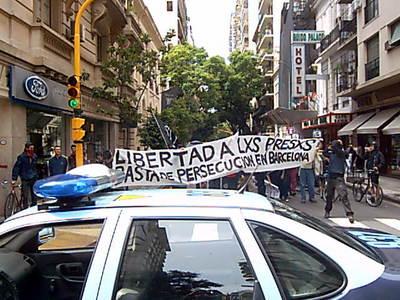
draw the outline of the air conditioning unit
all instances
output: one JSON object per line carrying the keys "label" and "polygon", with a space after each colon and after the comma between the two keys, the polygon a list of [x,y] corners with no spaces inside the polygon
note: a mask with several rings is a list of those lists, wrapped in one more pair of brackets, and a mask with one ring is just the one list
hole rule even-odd
{"label": "air conditioning unit", "polygon": [[385,42],[385,50],[388,51],[389,51],[400,45],[400,38],[399,40],[393,41],[390,40]]}

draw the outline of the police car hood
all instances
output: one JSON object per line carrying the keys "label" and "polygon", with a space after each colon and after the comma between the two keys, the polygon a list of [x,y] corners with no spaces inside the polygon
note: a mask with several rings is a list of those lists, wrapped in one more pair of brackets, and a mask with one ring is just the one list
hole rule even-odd
{"label": "police car hood", "polygon": [[380,259],[385,266],[385,274],[398,275],[397,281],[400,281],[400,237],[395,235],[377,230],[372,229],[360,228],[344,228],[345,232],[353,237],[374,252]]}

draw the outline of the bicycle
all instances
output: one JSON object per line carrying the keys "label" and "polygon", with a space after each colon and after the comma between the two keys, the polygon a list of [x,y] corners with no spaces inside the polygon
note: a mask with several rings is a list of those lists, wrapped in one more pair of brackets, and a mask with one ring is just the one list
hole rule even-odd
{"label": "bicycle", "polygon": [[[354,200],[360,203],[366,194],[367,195],[366,200],[367,204],[372,207],[376,207],[380,206],[383,200],[383,190],[380,185],[372,182],[371,180],[371,176],[378,173],[373,170],[368,170],[367,175],[368,173],[367,179],[367,183],[365,186],[365,178],[363,177],[357,181],[354,182],[352,189]],[[374,193],[371,191],[374,190]]]}
{"label": "bicycle", "polygon": [[[21,192],[21,198],[19,199],[17,194],[16,189],[21,189],[21,185],[14,186],[12,185],[10,193],[7,195],[4,207],[4,218],[6,219],[8,218],[19,211],[24,209],[23,204],[24,202],[23,195]],[[8,184],[8,181],[4,181],[0,184],[4,186]]]}

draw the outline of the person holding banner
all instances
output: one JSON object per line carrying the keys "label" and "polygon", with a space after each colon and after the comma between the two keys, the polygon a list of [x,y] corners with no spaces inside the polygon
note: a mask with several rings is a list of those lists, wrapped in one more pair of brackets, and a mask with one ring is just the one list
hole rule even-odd
{"label": "person holding banner", "polygon": [[300,171],[300,181],[301,201],[302,203],[306,203],[306,188],[307,188],[309,196],[309,201],[314,203],[315,201],[316,203],[315,196],[315,191],[314,189],[315,185],[315,181],[314,162],[315,156],[312,161],[308,162],[304,162],[301,164]]}
{"label": "person holding banner", "polygon": [[345,184],[344,177],[345,172],[346,168],[346,158],[348,157],[348,153],[344,150],[342,140],[336,140],[332,142],[332,149],[329,151],[325,151],[324,154],[329,160],[328,172],[327,193],[327,199],[325,209],[325,213],[324,217],[329,219],[332,208],[332,203],[336,190],[340,196],[345,210],[346,215],[351,223],[354,223],[354,213],[352,210],[348,197],[347,188]]}

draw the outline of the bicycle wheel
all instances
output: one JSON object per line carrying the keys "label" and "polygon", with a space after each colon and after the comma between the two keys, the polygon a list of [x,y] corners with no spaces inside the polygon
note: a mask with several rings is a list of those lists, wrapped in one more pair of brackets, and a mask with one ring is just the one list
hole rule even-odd
{"label": "bicycle wheel", "polygon": [[376,207],[380,206],[383,200],[383,192],[382,188],[378,185],[375,185],[375,189],[379,189],[378,196],[374,195],[376,196],[367,197],[367,204],[372,207]]}
{"label": "bicycle wheel", "polygon": [[364,194],[364,189],[361,183],[360,182],[356,182],[354,183],[353,184],[352,191],[354,200],[358,202],[360,202],[361,201]]}
{"label": "bicycle wheel", "polygon": [[5,202],[4,211],[4,216],[6,219],[17,212],[18,210],[18,200],[16,195],[15,194],[15,193],[10,192],[7,197]]}

